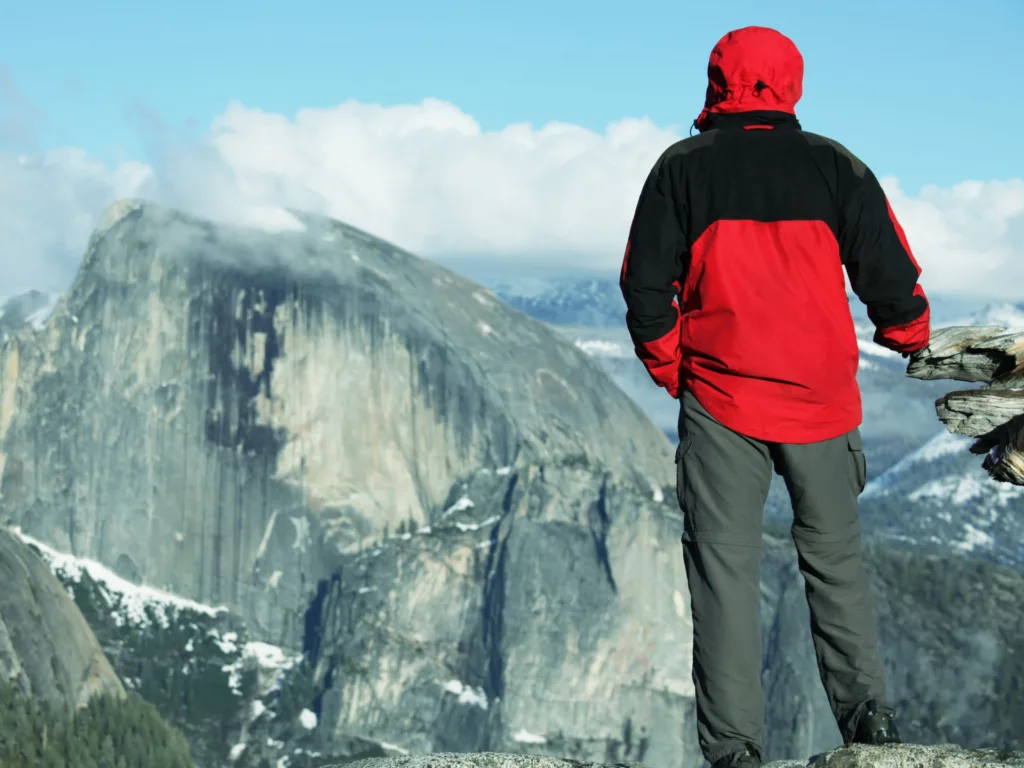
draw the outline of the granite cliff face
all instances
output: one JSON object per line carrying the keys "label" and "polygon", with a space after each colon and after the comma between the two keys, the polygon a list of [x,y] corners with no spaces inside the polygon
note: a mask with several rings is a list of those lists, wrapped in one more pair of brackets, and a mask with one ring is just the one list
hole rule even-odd
{"label": "granite cliff face", "polygon": [[358,734],[414,752],[499,750],[575,756],[585,759],[634,759],[665,767],[698,762],[690,672],[689,617],[677,541],[682,520],[625,483],[607,481],[596,500],[589,495],[592,469],[565,464],[523,469],[505,477],[482,471],[467,483],[462,502],[434,525],[389,539],[377,549],[348,558],[312,608],[317,631],[307,646],[322,693],[317,708],[324,740]]}
{"label": "granite cliff face", "polygon": [[[9,334],[0,358],[0,462],[3,516],[54,549],[102,562],[124,577],[241,614],[256,639],[319,653],[318,636],[339,643],[345,633],[322,625],[329,585],[361,558],[381,571],[368,576],[366,609],[387,612],[392,641],[435,648],[422,664],[441,679],[408,691],[414,674],[378,644],[380,675],[357,717],[335,691],[344,660],[322,666],[323,710],[339,726],[334,739],[357,737],[364,724],[403,712],[388,708],[421,697],[438,743],[466,741],[458,722],[499,718],[475,739],[513,739],[520,729],[539,728],[556,709],[566,733],[601,753],[625,731],[672,730],[663,755],[695,754],[684,576],[672,508],[672,450],[667,440],[584,352],[467,280],[336,222],[303,216],[304,231],[270,234],[215,226],[155,205],[127,201],[112,208],[90,241],[79,275],[41,331],[29,326]],[[361,633],[364,623],[344,642],[369,648],[384,641]],[[408,590],[388,588],[389,568],[402,568]],[[398,549],[412,535],[433,550]],[[465,706],[481,690],[491,705]],[[436,527],[441,534],[409,534]]]}
{"label": "granite cliff face", "polygon": [[[1024,615],[1020,610],[1024,573],[980,558],[954,553],[927,553],[915,548],[899,548],[879,539],[865,546],[865,559],[876,599],[880,646],[891,704],[899,711],[901,734],[910,742],[920,744],[956,743],[964,746],[1024,750]],[[833,748],[841,742],[820,683],[808,629],[809,617],[794,547],[783,529],[766,532],[761,607],[764,648],[763,683],[768,704],[768,753],[774,759],[813,754]]]}
{"label": "granite cliff face", "polygon": [[596,501],[607,475],[656,496],[671,483],[671,447],[586,355],[463,278],[337,222],[303,216],[305,231],[271,234],[216,226],[155,205],[125,200],[113,207],[92,237],[78,277],[41,332],[27,327],[9,336],[0,355],[0,461],[3,514],[30,534],[67,552],[97,558],[131,580],[148,582],[205,603],[228,605],[245,616],[266,639],[295,646],[301,641],[301,606],[343,553],[357,551],[401,524],[428,525],[457,498],[456,485],[481,468],[524,467],[574,460],[597,467],[587,493]]}
{"label": "granite cliff face", "polygon": [[4,681],[13,680],[28,694],[69,712],[85,706],[93,695],[105,694],[124,695],[123,688],[86,621],[64,588],[37,553],[5,530],[0,529],[0,635],[0,675]]}
{"label": "granite cliff face", "polygon": [[[546,506],[535,476],[523,475],[501,499],[486,475],[470,485],[467,497],[501,511],[499,524],[489,531],[456,514],[445,524],[399,536],[345,562],[312,608],[317,629],[307,649],[313,666],[322,744],[358,735],[414,752],[461,751],[526,752],[586,761],[639,762],[659,767],[697,764],[691,692],[678,686],[690,650],[677,619],[687,619],[682,595],[675,595],[663,575],[673,570],[676,551],[640,561],[636,541],[644,536],[672,537],[681,522],[668,513],[653,527],[639,514],[622,514],[608,529],[610,580],[597,562],[585,557],[558,558],[558,552],[578,551],[577,534]],[[890,695],[906,739],[919,744],[949,743],[1024,750],[1024,618],[1018,610],[1024,574],[981,560],[873,545],[866,549],[867,566],[877,598],[881,646]],[[842,743],[821,686],[809,632],[809,617],[795,551],[785,531],[773,528],[765,534],[761,608],[769,758],[780,759],[824,752]],[[640,605],[623,617],[622,602]],[[560,484],[569,485],[572,472],[560,472]],[[609,501],[623,498],[619,489],[609,489]]]}

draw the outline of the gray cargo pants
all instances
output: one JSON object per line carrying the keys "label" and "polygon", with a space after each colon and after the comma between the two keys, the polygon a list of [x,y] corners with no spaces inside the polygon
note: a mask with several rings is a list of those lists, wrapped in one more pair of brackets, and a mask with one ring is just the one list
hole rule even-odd
{"label": "gray cargo pants", "polygon": [[821,679],[844,740],[850,740],[853,711],[868,698],[884,704],[884,672],[878,656],[874,600],[861,560],[858,497],[866,482],[866,466],[858,430],[831,440],[809,444],[769,444],[737,434],[716,421],[688,391],[681,397],[680,442],[677,452],[677,495],[685,520],[682,541],[693,619],[693,667],[700,748],[710,762],[751,745],[763,756],[765,721],[761,682],[762,651],[759,615],[762,516],[774,467],[785,480],[795,513],[792,531],[811,615],[811,631]]}

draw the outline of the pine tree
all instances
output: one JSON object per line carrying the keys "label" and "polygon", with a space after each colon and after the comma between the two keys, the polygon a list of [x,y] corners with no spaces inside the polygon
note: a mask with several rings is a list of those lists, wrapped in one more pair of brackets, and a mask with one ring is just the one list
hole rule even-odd
{"label": "pine tree", "polygon": [[159,716],[154,708],[133,693],[122,699],[107,696],[94,698],[86,708],[71,714],[55,709],[24,693],[14,683],[0,683],[0,768],[23,768],[30,766],[41,768],[132,768],[137,765],[158,768],[192,768],[188,745],[181,733],[171,728]]}

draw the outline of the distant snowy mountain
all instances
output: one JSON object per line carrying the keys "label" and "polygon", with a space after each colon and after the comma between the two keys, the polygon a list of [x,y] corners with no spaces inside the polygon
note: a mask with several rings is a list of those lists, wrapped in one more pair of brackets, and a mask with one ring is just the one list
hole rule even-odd
{"label": "distant snowy mountain", "polygon": [[[909,452],[936,434],[941,428],[935,413],[934,400],[949,390],[949,382],[924,382],[907,378],[905,374],[906,361],[899,355],[877,345],[870,340],[871,327],[861,327],[859,340],[861,360],[858,378],[861,388],[864,416],[862,429],[871,477],[881,474]],[[654,384],[635,355],[626,329],[566,327],[556,327],[581,349],[599,360],[616,382],[674,442],[677,438],[678,403]]]}
{"label": "distant snowy mountain", "polygon": [[994,482],[981,467],[982,457],[968,452],[972,439],[942,432],[870,483],[862,496],[862,520],[874,535],[911,542],[921,547],[942,551],[950,548],[983,556],[1005,564],[1024,567],[1024,487]]}
{"label": "distant snowy mountain", "polygon": [[[499,297],[524,313],[558,327],[581,348],[599,358],[621,388],[634,398],[662,430],[675,440],[677,408],[661,389],[655,387],[633,354],[631,342],[625,328],[625,305],[615,278],[594,278],[583,280],[534,280],[526,291],[523,282],[492,285]],[[901,356],[873,343],[874,328],[867,318],[865,307],[856,297],[849,298],[857,329],[861,354],[859,378],[864,402],[865,423],[863,429],[873,473],[883,471],[940,430],[934,410],[934,400],[949,390],[949,383],[912,381],[905,376],[906,362]],[[1024,325],[1024,311],[1012,305],[998,305],[971,298],[931,296],[933,325],[952,325],[960,317],[963,324],[976,324],[989,320],[1009,321],[1016,310]]]}
{"label": "distant snowy mountain", "polygon": [[525,314],[553,325],[594,327],[599,328],[624,326],[626,309],[618,284],[611,280],[589,279],[584,280],[550,283],[543,289],[524,292],[505,285],[496,286],[495,291],[502,300]]}
{"label": "distant snowy mountain", "polygon": [[[519,275],[507,278],[499,278],[491,275],[480,277],[482,283],[496,292],[500,298],[526,314],[554,325],[601,327],[621,327],[625,322],[625,305],[615,276],[589,276],[585,279],[571,278],[547,278],[539,276]],[[994,321],[990,324],[1004,324],[1014,311],[1024,321],[1024,304],[993,303],[982,297],[969,297],[938,294],[929,294],[933,324],[937,327],[962,324],[981,324],[982,317]],[[850,307],[857,323],[867,323],[866,309],[856,296],[849,295]]]}
{"label": "distant snowy mountain", "polygon": [[973,314],[961,322],[949,324],[953,325],[1002,326],[1009,328],[1024,328],[1024,303],[1012,303],[1004,302],[985,305],[983,309]]}

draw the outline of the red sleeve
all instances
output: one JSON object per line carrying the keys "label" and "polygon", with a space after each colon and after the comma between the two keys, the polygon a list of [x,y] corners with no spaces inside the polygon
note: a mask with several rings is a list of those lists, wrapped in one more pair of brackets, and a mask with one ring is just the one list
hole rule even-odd
{"label": "red sleeve", "polygon": [[[920,299],[924,304],[924,312],[911,322],[876,329],[875,342],[892,350],[903,353],[911,353],[926,348],[930,339],[930,306],[923,288],[919,282],[915,282],[912,298]],[[887,198],[886,201],[887,214],[897,234],[901,247],[914,267],[917,275],[920,276],[922,270],[914,256],[904,231]]]}
{"label": "red sleeve", "polygon": [[675,399],[679,394],[679,375],[681,362],[680,333],[681,317],[678,310],[678,305],[674,304],[677,314],[677,318],[672,330],[664,336],[650,342],[635,344],[635,352],[647,370],[654,382],[665,389]]}

